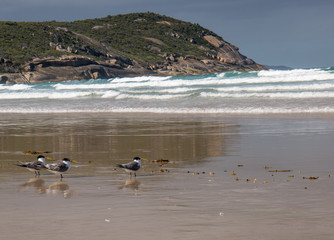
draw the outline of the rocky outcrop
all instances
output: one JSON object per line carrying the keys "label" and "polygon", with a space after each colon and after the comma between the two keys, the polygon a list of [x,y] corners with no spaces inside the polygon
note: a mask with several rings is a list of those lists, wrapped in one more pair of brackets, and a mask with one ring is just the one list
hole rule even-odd
{"label": "rocky outcrop", "polygon": [[95,79],[100,78],[105,79],[115,77],[134,76],[150,74],[150,71],[137,64],[134,61],[133,65],[122,66],[116,63],[116,60],[98,61],[87,57],[79,56],[64,56],[60,58],[56,58],[36,59],[28,63],[24,67],[24,71],[20,73],[11,73],[3,74],[0,79],[1,79],[2,83],[32,83],[48,81],[56,81],[76,80]]}
{"label": "rocky outcrop", "polygon": [[223,63],[225,63],[235,65],[245,66],[250,65],[254,65],[255,63],[254,61],[242,55],[238,52],[239,48],[231,44],[219,39],[216,37],[209,35],[207,35],[203,37],[206,40],[212,45],[218,49],[217,54],[217,59]]}
{"label": "rocky outcrop", "polygon": [[105,79],[117,77],[153,75],[196,75],[230,71],[249,71],[263,69],[266,68],[245,57],[239,56],[233,58],[234,52],[229,47],[226,51],[223,46],[222,53],[218,54],[216,59],[206,58],[190,55],[177,57],[172,55],[166,57],[165,63],[159,64],[154,64],[146,68],[134,61],[128,62],[119,62],[118,64],[116,59],[105,61],[99,61],[83,56],[64,56],[60,58],[56,58],[36,59],[24,65],[24,70],[20,73],[10,73],[0,74],[0,83],[5,83],[9,84],[16,83],[32,83],[48,81],[84,80],[89,79],[96,79],[100,78]]}

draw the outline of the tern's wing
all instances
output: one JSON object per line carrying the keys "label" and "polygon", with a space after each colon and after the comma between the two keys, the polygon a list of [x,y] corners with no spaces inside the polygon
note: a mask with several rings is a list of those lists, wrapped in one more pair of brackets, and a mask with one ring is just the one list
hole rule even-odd
{"label": "tern's wing", "polygon": [[136,171],[137,170],[140,168],[140,164],[138,162],[132,161],[134,162],[130,162],[126,164],[123,164],[123,167],[127,169]]}
{"label": "tern's wing", "polygon": [[68,168],[66,164],[62,162],[58,162],[58,163],[49,164],[48,163],[47,168],[52,171],[63,172],[67,170]]}
{"label": "tern's wing", "polygon": [[19,166],[29,168],[37,170],[39,170],[42,165],[37,161],[33,161],[35,162],[19,162],[21,163],[15,165]]}

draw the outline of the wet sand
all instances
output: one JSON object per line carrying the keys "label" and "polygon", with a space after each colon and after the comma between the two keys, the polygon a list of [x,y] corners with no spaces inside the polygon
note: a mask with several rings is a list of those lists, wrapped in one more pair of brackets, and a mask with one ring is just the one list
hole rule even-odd
{"label": "wet sand", "polygon": [[[0,119],[0,138],[1,142],[0,157],[0,232],[3,239],[162,239],[238,239],[242,240],[315,239],[326,240],[332,239],[334,232],[333,186],[334,170],[334,120],[333,116],[285,115],[252,116],[133,114],[11,114],[7,115],[1,114]],[[19,161],[32,161],[37,157],[24,151],[47,151],[46,156],[56,159],[68,157],[77,161],[61,182],[59,177],[43,171],[38,179],[33,173],[14,165]],[[147,158],[136,178],[131,178],[120,169],[115,168],[116,164],[129,162],[135,155]],[[153,160],[168,159],[168,163],[162,166]]]}

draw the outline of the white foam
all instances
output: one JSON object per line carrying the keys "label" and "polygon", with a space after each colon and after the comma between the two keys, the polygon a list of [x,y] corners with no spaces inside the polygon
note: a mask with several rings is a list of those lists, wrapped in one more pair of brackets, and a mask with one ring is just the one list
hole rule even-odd
{"label": "white foam", "polygon": [[10,91],[24,90],[31,89],[32,86],[23,84],[6,85],[1,84],[0,85],[0,90],[12,90]]}
{"label": "white foam", "polygon": [[171,76],[162,76],[164,77],[158,76],[141,76],[137,77],[128,77],[118,78],[110,79],[111,82],[116,83],[133,82],[154,82],[152,81],[158,82],[166,80],[172,78]]}
{"label": "white foam", "polygon": [[59,83],[54,85],[55,89],[60,90],[87,89],[117,89],[122,88],[126,89],[141,88],[170,88],[193,87],[200,87],[209,86],[213,87],[229,85],[244,84],[255,84],[276,83],[303,82],[307,83],[313,81],[319,82],[334,79],[334,75],[330,72],[317,69],[310,70],[302,70],[280,71],[267,70],[258,72],[257,75],[251,74],[247,77],[246,73],[242,73],[244,74],[242,78],[238,77],[239,76],[225,78],[226,73],[217,75],[219,76],[210,76],[203,78],[202,76],[197,79],[187,79],[167,77],[160,77],[152,76],[128,78],[117,78],[109,80],[108,83],[93,83],[89,82],[72,84],[65,84]]}
{"label": "white foam", "polygon": [[147,100],[165,100],[169,99],[185,97],[189,96],[189,94],[177,94],[179,95],[171,94],[160,95],[156,94],[148,94],[144,95],[142,94],[138,95],[128,94],[118,94],[120,95],[116,96],[116,99],[130,99]]}
{"label": "white foam", "polygon": [[278,70],[263,70],[259,72],[258,71],[258,76],[265,79],[269,78],[270,79],[281,80],[283,79],[290,80],[294,81],[295,79],[298,80],[309,80],[307,81],[314,80],[333,80],[334,76],[332,72],[328,71],[324,71],[320,69],[295,69],[293,70],[286,71]]}
{"label": "white foam", "polygon": [[312,107],[304,108],[292,107],[288,108],[272,107],[250,107],[222,108],[172,108],[158,107],[136,108],[124,108],[94,109],[80,109],[76,108],[70,109],[57,109],[38,107],[40,108],[31,108],[27,107],[25,108],[0,108],[0,112],[5,113],[86,113],[128,113],[168,113],[173,114],[177,113],[186,114],[266,114],[307,113],[334,113],[334,107]]}
{"label": "white foam", "polygon": [[112,84],[108,83],[110,84],[58,84],[60,83],[56,84],[55,83],[54,88],[57,90],[66,90],[83,89],[106,89],[113,88]]}
{"label": "white foam", "polygon": [[120,93],[116,91],[107,91],[100,97],[105,98],[113,98],[119,95]]}
{"label": "white foam", "polygon": [[76,98],[80,97],[89,96],[95,93],[89,92],[56,92],[48,95],[47,98],[52,99],[61,99]]}
{"label": "white foam", "polygon": [[183,93],[187,93],[201,90],[203,88],[193,87],[180,87],[176,88],[163,88],[145,89],[140,89],[128,90],[127,88],[126,93],[132,94],[131,93],[135,94],[146,93],[157,93],[161,94],[165,93],[176,94]]}
{"label": "white foam", "polygon": [[258,72],[258,76],[265,77],[277,77],[282,78],[280,77],[295,76],[308,75],[312,75],[312,76],[316,74],[319,75],[326,75],[329,73],[318,68],[313,68],[315,69],[302,69],[284,70],[262,70]]}
{"label": "white foam", "polygon": [[224,84],[231,84],[254,83],[272,83],[301,82],[319,81],[330,80],[334,80],[334,74],[330,71],[326,71],[319,69],[296,69],[294,70],[263,70],[258,72],[256,77],[251,74],[247,77],[243,76],[244,77],[237,76],[224,79],[226,74],[222,75],[218,75],[219,78],[224,80]]}
{"label": "white foam", "polygon": [[216,90],[222,92],[257,92],[278,91],[304,91],[309,90],[307,91],[318,90],[334,90],[334,82],[332,83],[312,84],[307,84],[281,85],[283,84],[275,85],[268,85],[254,86],[250,86],[228,87],[217,88]]}
{"label": "white foam", "polygon": [[18,92],[16,93],[0,93],[0,99],[40,99],[44,98],[53,99],[59,99],[74,98],[86,96],[93,94],[89,92],[50,92],[52,93],[46,92]]}
{"label": "white foam", "polygon": [[323,92],[270,92],[260,93],[262,92],[244,93],[240,92],[236,93],[216,93],[204,92],[200,93],[201,98],[202,97],[223,98],[278,98],[291,99],[312,98],[334,98],[334,92],[325,91]]}

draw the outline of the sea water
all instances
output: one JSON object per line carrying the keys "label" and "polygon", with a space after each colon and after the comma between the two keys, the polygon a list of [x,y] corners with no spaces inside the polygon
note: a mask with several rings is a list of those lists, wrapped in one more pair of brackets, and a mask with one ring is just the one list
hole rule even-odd
{"label": "sea water", "polygon": [[70,80],[63,82],[49,82],[28,84],[0,85],[0,112],[22,113],[65,112],[140,112],[163,113],[241,113],[250,114],[273,113],[334,113],[334,67],[330,68],[299,69],[289,70],[269,70],[245,72],[231,72],[194,76],[149,76],[86,80],[82,81]]}

